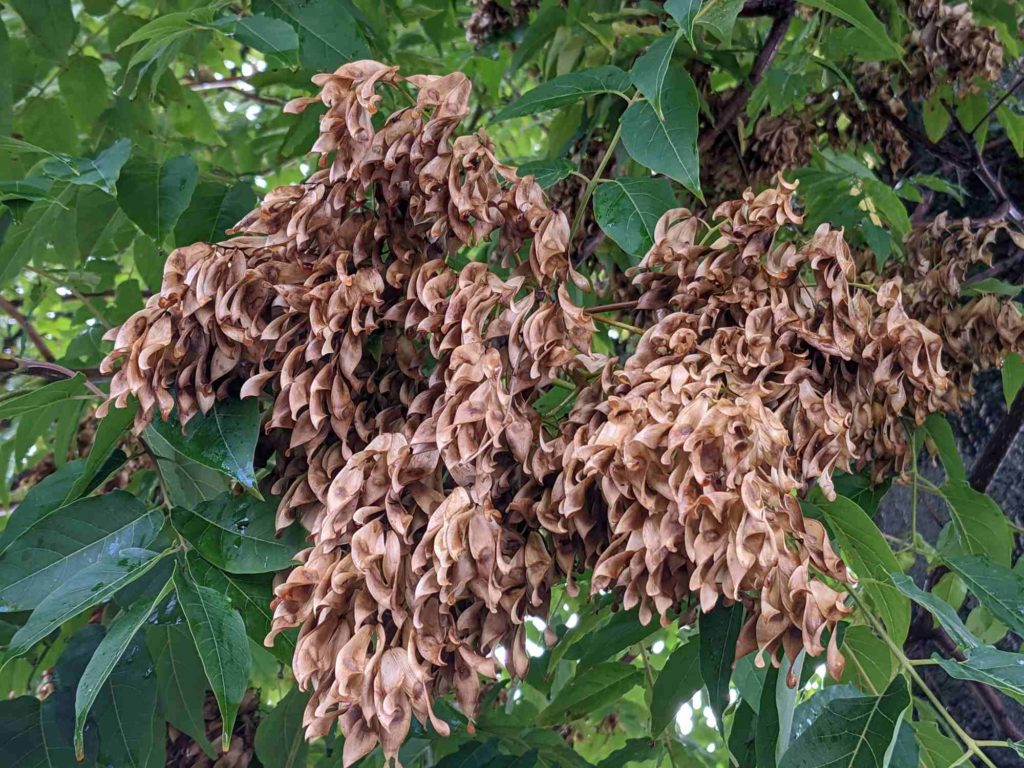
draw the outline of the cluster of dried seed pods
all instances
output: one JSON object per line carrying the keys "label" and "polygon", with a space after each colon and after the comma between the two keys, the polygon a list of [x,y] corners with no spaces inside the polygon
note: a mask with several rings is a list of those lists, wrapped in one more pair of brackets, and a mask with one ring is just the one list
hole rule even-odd
{"label": "cluster of dried seed pods", "polygon": [[[712,231],[685,209],[667,212],[634,279],[649,327],[624,364],[591,353],[592,318],[572,302],[566,282],[585,283],[571,267],[568,218],[547,205],[537,183],[498,161],[487,136],[455,133],[468,108],[470,85],[463,75],[401,77],[394,67],[361,60],[316,78],[320,96],[290,103],[289,112],[321,102],[320,169],[302,183],[276,189],[237,226],[234,240],[182,247],[169,256],[161,292],[113,334],[111,405],[140,400],[138,427],[176,408],[183,423],[221,397],[273,395],[265,426],[279,449],[273,492],[281,495],[277,525],[302,524],[311,543],[275,591],[272,635],[299,626],[293,671],[301,687],[314,689],[304,720],[309,738],[326,734],[340,719],[346,766],[379,745],[394,760],[415,716],[445,734],[448,724],[433,716],[432,701],[450,689],[469,718],[476,714],[483,677],[497,675],[496,649],[506,648],[510,674],[526,675],[526,619],[547,616],[552,585],[591,567],[593,590],[610,588],[645,621],[685,606],[709,610],[720,600],[743,602],[750,615],[737,653],[821,653],[823,632],[848,612],[841,595],[819,576],[849,581],[819,522],[803,517],[796,497],[815,482],[829,491],[832,470],[871,463],[880,473],[900,463],[907,450],[902,416],[951,408],[941,338],[905,313],[898,282],[883,283],[874,293],[852,287],[854,261],[840,233],[824,228],[801,240],[790,188],[780,187],[719,206]],[[554,434],[544,426],[538,400],[554,388],[577,400]],[[414,103],[381,119],[377,109],[412,86]],[[842,661],[833,643],[828,658],[834,672]]]}

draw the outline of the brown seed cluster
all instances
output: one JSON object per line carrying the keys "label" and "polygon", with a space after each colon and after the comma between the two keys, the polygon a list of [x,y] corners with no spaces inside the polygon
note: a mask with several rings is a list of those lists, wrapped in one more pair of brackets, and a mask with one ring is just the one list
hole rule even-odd
{"label": "brown seed cluster", "polygon": [[[260,719],[258,694],[250,688],[246,693],[240,704],[228,750],[214,758],[209,757],[197,741],[168,723],[166,745],[166,768],[249,768],[255,753],[255,735]],[[207,693],[203,708],[205,734],[210,744],[220,744],[223,724],[213,693]]]}
{"label": "brown seed cluster", "polygon": [[[591,354],[593,321],[571,298],[566,283],[586,284],[571,266],[567,216],[549,206],[533,179],[498,161],[486,135],[458,135],[471,90],[464,75],[400,77],[395,67],[362,60],[316,78],[321,94],[289,104],[290,112],[321,102],[320,169],[300,184],[277,188],[237,226],[234,240],[181,247],[168,258],[161,292],[113,334],[114,349],[103,365],[114,372],[108,406],[140,399],[138,427],[177,408],[182,423],[228,395],[274,397],[265,425],[275,445],[279,528],[299,521],[311,535],[297,565],[275,589],[273,632],[300,627],[292,669],[302,689],[314,689],[304,720],[308,737],[324,736],[340,720],[347,766],[379,744],[393,761],[414,717],[448,732],[431,708],[436,697],[452,689],[465,715],[475,717],[483,678],[496,676],[498,647],[506,649],[510,674],[527,672],[526,620],[547,617],[552,585],[592,567],[592,590],[610,589],[647,621],[681,609],[741,601],[750,615],[736,653],[821,653],[823,632],[849,611],[834,584],[850,580],[819,522],[802,517],[797,497],[816,482],[829,492],[831,471],[871,464],[880,475],[899,465],[908,450],[903,418],[952,407],[940,336],[906,314],[898,280],[880,283],[876,293],[853,286],[854,260],[840,232],[825,227],[803,239],[787,186],[720,205],[712,229],[684,209],[667,213],[634,280],[649,327],[625,363]],[[556,390],[576,402],[554,432],[545,427],[540,398]],[[379,107],[404,95],[415,103],[381,116]],[[834,673],[843,663],[833,642],[828,658]]]}

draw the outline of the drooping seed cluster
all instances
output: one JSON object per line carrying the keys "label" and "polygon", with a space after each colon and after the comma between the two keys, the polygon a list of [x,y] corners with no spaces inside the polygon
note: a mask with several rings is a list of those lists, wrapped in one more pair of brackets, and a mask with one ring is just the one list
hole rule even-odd
{"label": "drooping seed cluster", "polygon": [[[486,135],[457,135],[471,91],[464,75],[399,77],[396,68],[362,60],[316,78],[320,96],[290,103],[289,112],[321,104],[320,169],[302,183],[276,189],[236,227],[234,240],[179,248],[168,259],[161,291],[112,335],[110,406],[139,398],[138,428],[176,408],[182,423],[226,396],[272,396],[264,424],[278,452],[273,493],[281,495],[277,525],[302,524],[311,542],[275,592],[272,634],[300,627],[292,668],[301,687],[314,689],[304,720],[308,737],[324,735],[340,720],[347,766],[378,745],[394,760],[414,717],[445,733],[449,727],[431,711],[435,697],[451,690],[470,719],[478,708],[481,678],[497,675],[496,650],[506,648],[510,674],[526,675],[526,618],[547,616],[552,585],[592,567],[592,590],[610,589],[645,622],[678,609],[740,600],[749,614],[737,653],[821,653],[823,632],[848,612],[840,594],[818,576],[850,580],[819,522],[802,517],[797,497],[816,482],[829,492],[831,471],[869,464],[881,475],[900,463],[908,450],[903,417],[951,407],[942,339],[905,313],[898,281],[883,282],[874,293],[853,287],[854,261],[841,233],[824,227],[801,239],[790,187],[780,187],[719,206],[713,232],[685,209],[666,213],[634,280],[648,328],[625,363],[591,353],[592,318],[572,301],[566,283],[586,284],[571,266],[568,217],[548,206],[534,180],[499,162]],[[540,398],[557,390],[576,404],[554,433],[545,428]],[[412,86],[414,104],[381,117],[379,106]],[[827,658],[834,673],[842,663],[834,643]]]}

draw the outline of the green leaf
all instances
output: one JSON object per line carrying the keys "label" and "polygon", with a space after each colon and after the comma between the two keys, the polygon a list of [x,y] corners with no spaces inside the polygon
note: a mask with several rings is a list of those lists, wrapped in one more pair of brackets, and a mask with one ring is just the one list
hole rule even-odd
{"label": "green leaf", "polygon": [[880,45],[885,45],[890,52],[890,58],[899,58],[902,53],[901,47],[891,40],[885,27],[868,5],[865,0],[801,0],[806,5],[827,12],[839,18],[865,33]]}
{"label": "green leaf", "polygon": [[643,640],[661,628],[658,623],[641,624],[637,608],[628,611],[620,610],[613,615],[611,619],[594,631],[588,633],[567,652],[566,658],[579,661],[578,673],[580,668],[591,666],[615,657],[631,646]]}
{"label": "green leaf", "polygon": [[962,757],[962,751],[957,741],[943,734],[939,729],[936,722],[927,720],[912,721],[912,725],[920,750],[920,760],[922,768],[948,768]]}
{"label": "green leaf", "polygon": [[[65,249],[69,251],[76,250],[73,239],[74,227],[74,213],[70,209],[76,190],[69,184],[52,198],[39,201],[31,205],[21,222],[8,229],[0,249],[0,288],[4,288],[20,275],[26,265],[35,258],[42,264],[50,253]],[[84,392],[82,385],[84,377],[76,377],[65,382],[55,382],[46,386],[62,385],[69,388],[76,387]],[[0,410],[8,399],[0,402]]]}
{"label": "green leaf", "polygon": [[200,659],[193,638],[184,624],[146,625],[145,640],[155,668],[160,705],[169,723],[195,740],[209,757],[216,758],[218,754],[207,738],[203,710],[208,686]]}
{"label": "green leaf", "polygon": [[755,762],[758,768],[777,768],[777,751],[781,729],[777,690],[779,679],[779,670],[769,663],[764,679],[755,727]]}
{"label": "green leaf", "polygon": [[905,679],[897,676],[880,697],[866,696],[834,699],[826,704],[817,718],[802,732],[785,753],[779,763],[779,768],[819,768],[826,765],[836,768],[882,768],[896,738],[903,715],[910,703],[910,696]]}
{"label": "green leaf", "polygon": [[965,483],[967,479],[966,470],[960,456],[952,430],[947,419],[943,414],[933,413],[926,418],[921,428],[934,442],[946,471],[947,477],[950,481],[958,483]]}
{"label": "green leaf", "polygon": [[11,419],[40,411],[51,407],[72,397],[79,397],[85,394],[86,390],[84,386],[85,376],[77,373],[73,378],[56,381],[28,391],[23,393],[15,393],[0,399],[0,419]]}
{"label": "green leaf", "polygon": [[145,158],[133,157],[122,169],[117,184],[117,201],[122,210],[141,229],[160,243],[173,228],[181,215],[187,208],[197,183],[198,169],[192,157],[182,155],[168,160],[162,164]]}
{"label": "green leaf", "polygon": [[1002,381],[1004,397],[1008,410],[1013,404],[1024,383],[1024,358],[1014,351],[1006,357],[1002,369]]}
{"label": "green leaf", "polygon": [[655,225],[665,212],[677,206],[670,183],[664,179],[645,177],[623,177],[599,184],[594,195],[594,210],[597,221],[602,230],[610,237],[627,253],[634,256],[642,256],[653,246]]}
{"label": "green leaf", "polygon": [[701,0],[667,0],[664,7],[677,23],[684,36],[693,46],[693,30],[696,17],[701,7]]}
{"label": "green leaf", "polygon": [[156,680],[152,673],[152,664],[141,638],[137,638],[129,646],[101,692],[94,709],[99,741],[98,765],[132,768],[161,768],[165,765],[167,732],[163,715],[158,708],[159,699]]}
{"label": "green leaf", "polygon": [[1024,116],[1016,114],[1003,104],[996,111],[996,115],[1006,134],[1019,157],[1024,157]]}
{"label": "green leaf", "polygon": [[885,690],[896,672],[895,661],[888,645],[868,628],[863,625],[856,625],[847,629],[843,642],[843,654],[846,658],[846,665],[840,682],[853,685],[860,689],[876,695]]}
{"label": "green leaf", "polygon": [[898,589],[931,613],[939,622],[942,626],[961,647],[970,648],[978,646],[979,642],[967,628],[953,607],[932,593],[919,589],[911,578],[901,573],[892,574],[892,580]]}
{"label": "green leaf", "polygon": [[275,530],[275,513],[278,499],[258,501],[250,497],[239,497],[229,493],[225,493],[190,510],[178,507],[172,510],[172,522],[180,534],[206,559],[223,570],[237,574],[247,574],[277,571],[295,566],[294,555],[304,546],[305,532],[297,525],[290,526],[278,537]]}
{"label": "green leaf", "polygon": [[180,570],[175,570],[174,581],[181,609],[193,638],[209,683],[217,702],[223,724],[221,749],[227,752],[240,703],[246,692],[251,659],[249,643],[241,616],[231,605],[227,598],[211,589],[196,584]]}
{"label": "green leaf", "polygon": [[78,685],[75,701],[75,747],[77,755],[84,755],[84,730],[86,719],[101,688],[107,681],[115,667],[125,654],[136,635],[146,620],[166,597],[172,585],[169,580],[155,596],[136,602],[112,621],[106,634],[87,664]]}
{"label": "green leaf", "polygon": [[609,662],[589,669],[573,679],[562,689],[551,703],[537,715],[536,724],[540,726],[550,726],[570,721],[616,701],[637,685],[642,683],[642,675],[639,669],[632,666],[615,662]]}
{"label": "green leaf", "polygon": [[695,25],[706,26],[711,33],[726,46],[731,46],[733,32],[737,18],[744,4],[743,0],[705,0],[694,19]]}
{"label": "green leaf", "polygon": [[51,511],[20,532],[16,538],[6,543],[4,552],[0,559],[0,611],[29,610],[86,567],[119,555],[122,550],[148,547],[154,542],[164,520],[158,509],[147,513],[140,500],[122,491],[115,491],[104,495],[86,498]]}
{"label": "green leaf", "polygon": [[932,658],[946,673],[957,679],[977,681],[996,688],[1024,704],[1024,654],[1008,652],[989,647],[967,649],[963,663],[943,658],[935,654]]}
{"label": "green leaf", "polygon": [[70,0],[10,0],[11,7],[20,15],[32,37],[33,51],[55,62],[63,62],[67,57],[67,53],[76,36],[78,26],[73,17]]}
{"label": "green leaf", "polygon": [[[5,136],[11,133],[13,126],[13,116],[14,90],[12,77],[2,77],[0,81],[0,134]],[[7,73],[13,71],[13,66],[10,41],[4,21],[0,18],[0,71]]]}
{"label": "green leaf", "polygon": [[658,737],[674,719],[679,708],[693,697],[704,683],[700,672],[700,638],[695,636],[676,648],[669,657],[654,683],[650,708],[651,716],[651,736]]}
{"label": "green leaf", "polygon": [[261,15],[241,17],[233,26],[233,35],[241,44],[249,46],[266,54],[278,55],[290,53],[299,49],[299,38],[294,28],[287,22]]}
{"label": "green leaf", "polygon": [[308,745],[304,737],[303,714],[310,694],[301,692],[294,687],[261,721],[255,735],[255,753],[265,768],[299,768],[306,765]]}
{"label": "green leaf", "polygon": [[73,573],[37,604],[28,620],[13,637],[5,655],[4,664],[23,654],[53,631],[81,612],[107,600],[120,589],[143,575],[160,560],[162,556],[144,549],[130,548],[122,549],[114,556],[97,561]]}
{"label": "green leaf", "polygon": [[701,612],[698,618],[698,624],[700,636],[700,652],[699,665],[700,673],[708,692],[709,705],[714,713],[720,730],[724,732],[724,712],[729,703],[729,686],[735,654],[736,645],[744,620],[745,611],[741,603],[725,606],[721,602],[709,612]]}
{"label": "green leaf", "polygon": [[153,424],[153,430],[175,450],[190,459],[234,479],[250,490],[256,490],[256,481],[253,463],[255,449],[260,427],[258,404],[255,398],[231,399],[216,402],[207,414],[197,414],[186,424],[184,435],[176,419],[166,422],[157,420]]}
{"label": "green leaf", "polygon": [[1010,569],[984,556],[947,557],[947,564],[963,581],[967,587],[992,614],[1018,635],[1024,635],[1024,572],[1018,569]]}
{"label": "green leaf", "polygon": [[1022,287],[997,278],[986,278],[975,282],[965,285],[963,289],[963,294],[968,296],[988,294],[992,294],[1015,298],[1024,290]]}
{"label": "green leaf", "polygon": [[544,160],[528,162],[519,166],[518,171],[520,176],[532,175],[542,188],[547,189],[567,177],[575,170],[575,165],[563,158],[553,160]]}
{"label": "green leaf", "polygon": [[655,111],[659,118],[663,118],[662,101],[664,90],[664,82],[669,70],[673,53],[678,39],[678,35],[665,35],[653,43],[644,54],[637,59],[630,72],[633,83],[637,89],[654,107]]}
{"label": "green leaf", "polygon": [[973,93],[969,90],[958,96],[955,102],[957,119],[966,131],[972,136],[979,151],[984,148],[988,133],[989,123],[989,113],[988,98],[986,94],[980,90]]}
{"label": "green leaf", "polygon": [[618,67],[608,65],[575,72],[551,79],[537,86],[512,103],[503,108],[494,118],[496,122],[546,111],[582,100],[599,94],[614,93],[626,98],[631,86],[630,76]]}
{"label": "green leaf", "polygon": [[131,152],[132,145],[130,139],[122,138],[115,142],[92,158],[72,158],[48,161],[42,165],[42,171],[51,178],[79,186],[95,186],[109,194],[114,194],[121,170],[127,161]]}
{"label": "green leaf", "polygon": [[951,122],[951,116],[943,104],[943,94],[938,90],[930,96],[922,105],[922,119],[927,137],[933,143],[938,143],[944,136]]}
{"label": "green leaf", "polygon": [[794,723],[796,715],[797,698],[799,686],[789,686],[790,678],[800,681],[806,656],[805,650],[801,650],[794,661],[790,662],[788,656],[783,655],[780,668],[775,683],[775,689],[776,709],[779,721],[778,736],[776,747],[776,762],[780,759],[787,749],[794,734]]}
{"label": "green leaf", "polygon": [[22,696],[17,698],[0,701],[0,742],[3,746],[3,755],[7,765],[23,768],[80,768],[69,738],[62,738],[58,718],[57,701],[52,697],[42,702],[34,696]]}
{"label": "green leaf", "polygon": [[257,200],[249,184],[241,183],[231,186],[214,182],[203,181],[198,184],[193,193],[187,209],[183,212],[174,229],[175,242],[180,245],[198,242],[216,243],[227,238],[226,230],[232,227],[255,207]]}
{"label": "green leaf", "polygon": [[994,562],[1009,566],[1012,549],[1012,531],[1008,520],[994,500],[965,483],[946,482],[939,490],[948,505],[959,551],[945,549],[947,554],[964,554],[988,555]]}
{"label": "green leaf", "polygon": [[627,151],[634,160],[655,172],[664,174],[682,184],[702,200],[697,149],[699,97],[694,83],[684,68],[678,67],[670,70],[663,82],[661,102],[664,119],[660,119],[653,105],[647,101],[633,103],[622,116],[622,140]]}
{"label": "green leaf", "polygon": [[178,506],[192,507],[206,500],[213,499],[230,488],[230,479],[223,474],[192,460],[177,450],[150,425],[144,432],[144,439],[156,459],[158,473],[165,492],[171,504]]}
{"label": "green leaf", "polygon": [[910,602],[891,584],[890,575],[902,571],[898,561],[876,525],[854,502],[841,496],[831,503],[819,492],[812,495],[812,506],[817,506],[823,513],[833,533],[846,561],[850,565],[860,581],[864,593],[881,617],[894,641],[901,645],[906,638],[910,622]]}
{"label": "green leaf", "polygon": [[647,763],[660,757],[664,748],[664,743],[643,737],[628,739],[624,745],[597,763],[597,768],[623,768],[629,764]]}
{"label": "green leaf", "polygon": [[93,441],[79,479],[69,488],[63,503],[68,503],[84,494],[97,475],[107,463],[120,442],[126,435],[138,409],[138,404],[134,402],[124,409],[112,408],[106,417],[100,421],[94,434]]}
{"label": "green leaf", "polygon": [[298,31],[300,60],[303,67],[316,72],[331,72],[344,63],[369,57],[370,51],[356,20],[352,3],[345,0],[258,0],[253,5],[253,12],[285,20]]}
{"label": "green leaf", "polygon": [[104,97],[109,91],[99,60],[93,57],[79,54],[71,58],[60,73],[58,79],[61,93],[80,130],[89,133],[101,114],[107,108],[107,101]]}

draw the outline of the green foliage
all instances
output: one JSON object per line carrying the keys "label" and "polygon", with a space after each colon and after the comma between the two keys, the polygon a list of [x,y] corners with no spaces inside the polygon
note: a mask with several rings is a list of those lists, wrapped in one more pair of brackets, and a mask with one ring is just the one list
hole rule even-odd
{"label": "green foliage", "polygon": [[[44,768],[164,765],[167,724],[192,738],[212,762],[229,743],[240,704],[251,687],[261,694],[254,760],[267,768],[323,768],[341,763],[340,737],[306,743],[302,718],[309,695],[292,681],[296,631],[283,632],[266,651],[275,587],[307,542],[299,524],[278,532],[263,433],[267,409],[232,389],[183,428],[174,415],[132,436],[137,403],[114,409],[98,425],[90,418],[109,377],[96,369],[110,347],[102,335],[131,316],[160,288],[166,256],[179,245],[221,241],[267,191],[309,176],[321,159],[309,153],[323,110],[286,115],[285,103],[312,93],[311,76],[366,57],[401,66],[402,74],[464,71],[473,82],[473,114],[459,130],[487,129],[499,160],[515,164],[561,201],[592,257],[575,260],[596,291],[577,298],[588,307],[609,304],[653,243],[656,224],[670,208],[716,206],[720,158],[699,146],[735,89],[750,91],[729,137],[740,155],[755,141],[760,118],[798,116],[818,95],[859,88],[865,61],[909,69],[905,2],[803,0],[763,72],[751,75],[777,19],[745,0],[542,1],[523,20],[477,46],[464,39],[471,4],[458,0],[10,0],[0,11],[0,290],[46,348],[8,310],[2,322],[5,381],[0,403],[2,495],[9,512],[0,519],[0,743],[10,765]],[[946,768],[989,759],[928,694],[916,670],[925,664],[1024,701],[1024,655],[993,647],[1008,632],[1024,634],[1024,574],[1012,557],[1019,521],[974,487],[949,422],[935,415],[906,429],[943,464],[945,479],[938,486],[908,467],[906,527],[881,531],[876,514],[890,488],[863,473],[835,475],[836,499],[815,488],[800,501],[807,515],[821,521],[854,577],[848,620],[835,629],[847,664],[838,681],[825,680],[807,651],[793,648],[795,659],[734,658],[746,617],[740,603],[701,613],[696,595],[669,626],[641,623],[639,609],[610,611],[608,596],[572,596],[557,586],[548,625],[526,624],[531,673],[521,682],[504,673],[487,689],[473,727],[446,699],[433,704],[453,732],[447,739],[415,723],[401,756],[407,766],[726,768],[905,768]],[[903,258],[913,207],[927,197],[968,213],[982,190],[949,149],[959,125],[979,152],[997,143],[1024,157],[1022,102],[1002,84],[978,81],[963,89],[945,82],[901,120],[947,155],[938,166],[916,158],[904,172],[893,173],[879,148],[852,138],[841,147],[818,135],[785,178],[796,181],[808,232],[827,221],[879,262]],[[997,31],[1010,61],[1021,54],[1015,3],[972,2],[975,19]],[[595,335],[595,350],[628,355],[636,336],[608,316]],[[1020,287],[1002,273],[964,283],[963,297],[1020,296]],[[935,638],[912,636],[916,626],[946,633],[962,656],[906,657]],[[945,530],[928,541],[916,518],[921,494],[940,500]],[[572,407],[573,382],[559,382],[553,401],[538,404],[554,431]],[[1001,369],[1007,408],[1024,385],[1024,362],[1012,354]],[[207,738],[207,692],[225,725],[221,744]],[[45,364],[45,379],[9,369],[30,358]],[[850,135],[846,112],[829,129]],[[360,762],[360,768],[380,766],[378,750]],[[486,245],[458,258],[488,259]]]}

